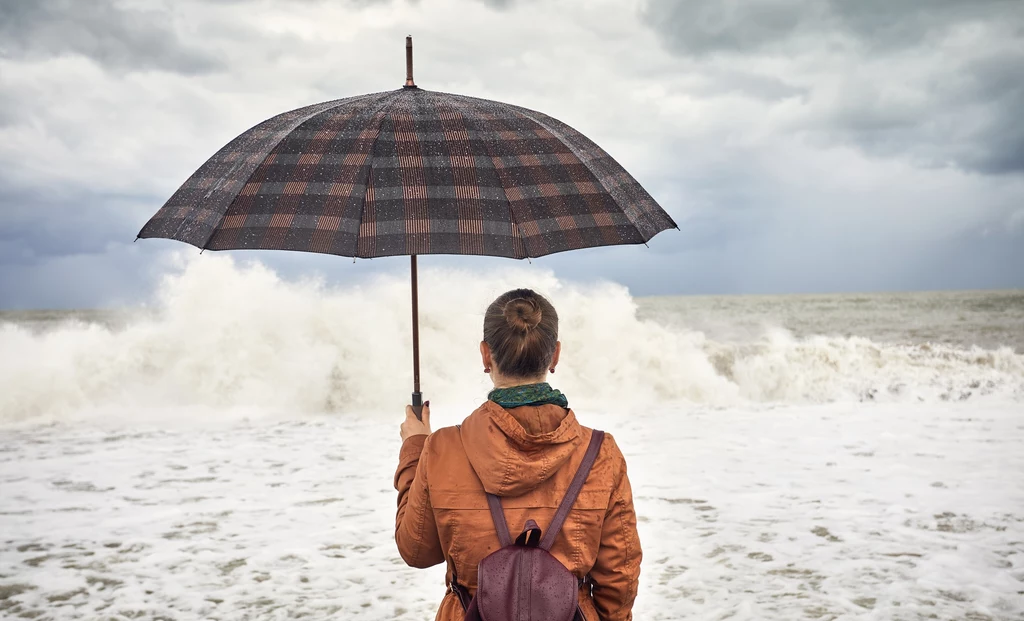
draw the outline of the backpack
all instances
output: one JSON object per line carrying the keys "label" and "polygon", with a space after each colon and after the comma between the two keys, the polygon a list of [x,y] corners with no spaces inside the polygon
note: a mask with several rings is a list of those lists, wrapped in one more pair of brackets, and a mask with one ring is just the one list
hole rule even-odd
{"label": "backpack", "polygon": [[499,497],[488,493],[487,498],[492,518],[502,547],[481,560],[478,567],[478,586],[475,596],[470,600],[467,588],[458,584],[453,565],[452,587],[466,612],[465,621],[585,621],[578,605],[578,589],[587,582],[579,580],[549,552],[554,541],[582,488],[595,461],[604,437],[604,431],[594,430],[584,457],[547,531],[543,533],[535,521],[528,518],[521,534],[512,542]]}

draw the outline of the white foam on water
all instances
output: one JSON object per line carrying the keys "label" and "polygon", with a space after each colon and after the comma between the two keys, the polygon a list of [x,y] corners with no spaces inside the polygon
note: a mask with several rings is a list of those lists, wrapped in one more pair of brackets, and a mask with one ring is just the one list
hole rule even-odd
{"label": "white foam on water", "polygon": [[[411,336],[408,279],[396,276],[381,277],[360,287],[328,288],[318,281],[288,282],[258,263],[239,264],[227,256],[203,256],[187,262],[181,271],[168,275],[148,309],[116,329],[93,323],[66,323],[41,331],[13,323],[0,324],[0,421],[8,423],[113,416],[143,419],[172,411],[176,417],[229,415],[230,411],[300,413],[393,410],[408,401],[411,381]],[[500,292],[527,286],[547,295],[559,311],[563,357],[553,381],[576,403],[690,403],[717,406],[848,401],[932,402],[984,398],[1018,402],[1024,398],[1024,356],[1010,350],[878,343],[862,337],[814,336],[799,338],[775,327],[743,342],[719,341],[701,332],[637,316],[637,303],[623,286],[609,283],[584,285],[561,281],[548,271],[512,267],[484,275],[453,270],[421,271],[421,359],[424,391],[433,402],[467,405],[484,399],[488,386],[478,355],[483,310]]]}
{"label": "white foam on water", "polygon": [[[636,619],[905,619],[965,619],[1016,620],[1024,613],[1024,424],[1017,409],[981,402],[929,404],[838,403],[762,408],[650,407],[587,409],[579,414],[583,423],[611,431],[627,457],[644,553]],[[238,421],[222,428],[162,429],[86,424],[38,425],[0,429],[0,617],[64,620],[110,618],[235,619],[341,618],[414,620],[431,618],[444,592],[444,569],[412,570],[402,563],[393,540],[395,492],[390,483],[398,455],[397,418],[333,415],[286,421]]]}

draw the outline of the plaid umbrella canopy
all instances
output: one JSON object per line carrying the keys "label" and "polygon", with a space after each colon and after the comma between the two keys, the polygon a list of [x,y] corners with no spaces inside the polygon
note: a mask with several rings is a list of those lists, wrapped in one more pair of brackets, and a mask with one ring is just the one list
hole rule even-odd
{"label": "plaid umbrella canopy", "polygon": [[678,226],[644,189],[600,147],[567,125],[542,113],[498,102],[419,89],[412,79],[412,41],[406,40],[407,84],[398,90],[329,101],[280,114],[240,134],[201,166],[145,225],[137,237],[176,239],[207,250],[268,249],[305,251],[367,258],[401,255],[412,256],[414,386],[413,403],[418,412],[421,399],[419,383],[416,254],[488,255],[521,259],[587,247],[645,243],[660,231]]}

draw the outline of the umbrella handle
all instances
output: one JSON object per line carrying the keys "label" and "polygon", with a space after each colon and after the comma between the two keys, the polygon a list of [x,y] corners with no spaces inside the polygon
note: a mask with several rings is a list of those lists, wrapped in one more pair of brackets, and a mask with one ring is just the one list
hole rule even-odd
{"label": "umbrella handle", "polygon": [[422,411],[423,405],[421,392],[412,392],[412,407],[413,411],[417,418],[422,421]]}

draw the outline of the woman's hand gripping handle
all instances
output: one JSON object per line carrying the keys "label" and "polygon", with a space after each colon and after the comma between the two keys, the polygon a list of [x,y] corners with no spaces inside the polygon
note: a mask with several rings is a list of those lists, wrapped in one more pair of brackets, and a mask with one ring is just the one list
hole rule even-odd
{"label": "woman's hand gripping handle", "polygon": [[430,415],[429,400],[421,406],[421,417],[417,417],[417,412],[413,405],[406,405],[406,417],[400,428],[401,438],[403,442],[410,437],[417,435],[428,435],[431,433],[430,422]]}

